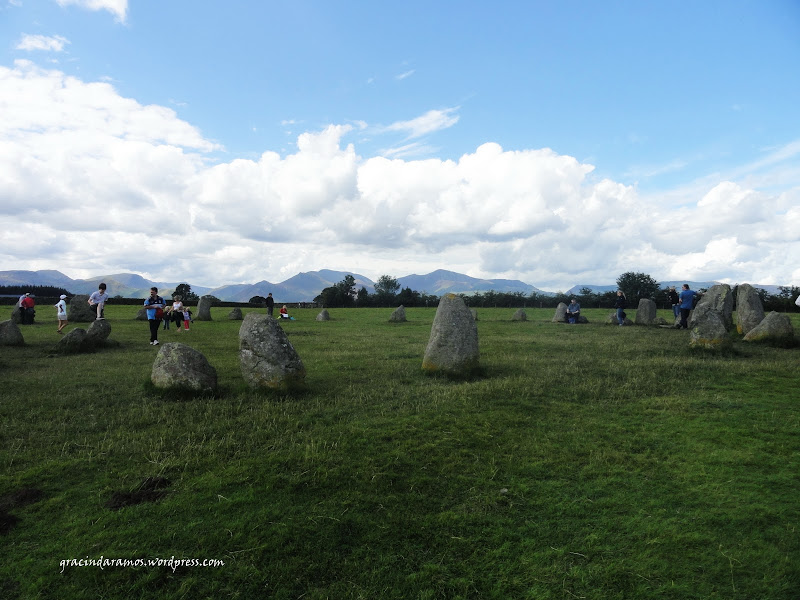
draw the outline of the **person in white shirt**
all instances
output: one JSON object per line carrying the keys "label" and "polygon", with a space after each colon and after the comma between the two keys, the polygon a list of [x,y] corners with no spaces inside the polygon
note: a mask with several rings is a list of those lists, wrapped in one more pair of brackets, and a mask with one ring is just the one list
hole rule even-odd
{"label": "person in white shirt", "polygon": [[98,291],[92,293],[90,296],[88,301],[89,305],[96,308],[96,319],[104,319],[103,312],[105,302],[110,298],[106,291],[106,283],[100,283],[98,287]]}
{"label": "person in white shirt", "polygon": [[57,318],[59,325],[57,331],[60,335],[64,333],[62,331],[66,325],[68,325],[67,315],[66,300],[67,296],[62,294],[58,303],[53,306],[57,309]]}

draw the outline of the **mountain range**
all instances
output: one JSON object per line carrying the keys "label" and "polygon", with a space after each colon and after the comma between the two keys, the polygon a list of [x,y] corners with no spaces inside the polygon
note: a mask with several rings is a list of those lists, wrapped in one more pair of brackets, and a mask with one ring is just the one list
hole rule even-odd
{"label": "mountain range", "polygon": [[[192,291],[199,296],[209,294],[224,301],[237,302],[247,302],[252,296],[265,296],[271,292],[278,302],[291,302],[312,301],[322,290],[343,280],[346,275],[353,274],[357,291],[363,287],[370,293],[374,293],[374,282],[365,276],[352,272],[323,269],[298,274],[280,283],[272,283],[266,280],[250,284],[234,284],[214,288],[201,286],[187,282],[154,282],[135,274],[127,273],[112,274],[84,279],[73,279],[56,270],[27,271],[23,270],[0,271],[0,286],[54,286],[66,289],[72,294],[91,294],[101,281],[107,284],[110,295],[128,298],[147,298],[151,286],[157,286],[162,296],[170,295],[179,283],[189,283]],[[498,279],[481,279],[450,271],[440,269],[425,275],[414,274],[396,278],[402,289],[407,287],[415,291],[440,296],[446,293],[462,293],[471,294],[490,291],[506,293],[520,292],[526,295],[533,293],[552,295],[557,293],[543,290],[518,280]],[[583,284],[574,286],[565,292],[569,295],[580,293],[584,288],[599,293],[616,290],[616,285]],[[674,285],[679,288],[682,283],[689,283],[693,289],[710,288],[715,282],[677,282],[659,282],[662,287]],[[753,284],[773,294],[778,293],[778,286]]]}

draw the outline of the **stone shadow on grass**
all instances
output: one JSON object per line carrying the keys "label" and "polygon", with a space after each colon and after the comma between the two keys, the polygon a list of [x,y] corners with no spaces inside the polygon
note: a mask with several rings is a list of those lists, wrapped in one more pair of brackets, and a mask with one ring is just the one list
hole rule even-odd
{"label": "stone shadow on grass", "polygon": [[0,498],[0,535],[7,535],[20,519],[8,511],[18,508],[37,502],[42,498],[43,494],[41,490],[33,488],[22,488]]}
{"label": "stone shadow on grass", "polygon": [[142,482],[134,491],[114,491],[109,499],[105,504],[105,507],[111,510],[118,510],[125,507],[146,502],[156,502],[170,493],[166,488],[171,484],[170,480],[160,477],[147,477]]}

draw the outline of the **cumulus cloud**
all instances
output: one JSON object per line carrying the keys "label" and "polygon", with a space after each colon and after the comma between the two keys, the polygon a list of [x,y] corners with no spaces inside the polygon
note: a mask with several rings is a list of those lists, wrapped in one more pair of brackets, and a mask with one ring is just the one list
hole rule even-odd
{"label": "cumulus cloud", "polygon": [[[670,199],[643,197],[634,186],[594,176],[594,166],[548,149],[509,150],[489,141],[455,160],[409,160],[398,155],[361,157],[351,139],[365,124],[335,125],[298,135],[296,150],[289,154],[267,151],[258,158],[215,162],[209,155],[220,147],[166,107],[144,105],[122,96],[109,83],[84,81],[19,60],[12,69],[0,67],[0,209],[4,243],[0,249],[0,269],[58,269],[75,278],[130,270],[160,281],[188,280],[196,285],[283,280],[298,272],[327,268],[358,271],[373,278],[386,273],[398,276],[447,268],[478,276],[517,278],[544,289],[566,289],[577,283],[608,283],[627,270],[646,271],[658,279],[722,279],[781,284],[794,282],[800,257],[800,187],[776,195],[732,181],[715,181],[697,194],[685,192]],[[454,109],[430,112],[395,129],[422,135],[458,118]],[[773,152],[769,161],[794,156],[791,148]]]}
{"label": "cumulus cloud", "polygon": [[128,0],[56,0],[60,6],[76,5],[85,9],[94,11],[105,10],[113,14],[117,21],[124,23],[126,19],[128,6]]}
{"label": "cumulus cloud", "polygon": [[40,35],[23,34],[21,39],[15,48],[19,50],[25,50],[27,51],[38,50],[62,52],[65,45],[71,43],[66,38],[57,35],[51,37]]}

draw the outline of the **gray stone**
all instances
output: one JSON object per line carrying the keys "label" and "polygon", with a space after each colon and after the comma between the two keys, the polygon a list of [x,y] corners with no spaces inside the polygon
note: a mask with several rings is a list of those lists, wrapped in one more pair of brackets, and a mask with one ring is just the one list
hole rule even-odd
{"label": "gray stone", "polygon": [[564,323],[565,321],[567,310],[567,305],[561,301],[557,306],[552,322],[557,322]]}
{"label": "gray stone", "polygon": [[214,300],[213,296],[205,295],[199,298],[197,309],[197,314],[193,319],[197,321],[213,321],[210,310]]}
{"label": "gray stone", "polygon": [[[619,322],[617,318],[617,314],[615,310],[614,312],[609,313],[606,319],[605,323],[608,324],[615,325],[619,326]],[[624,320],[624,326],[633,326],[634,322],[628,317],[626,312],[626,317]]]}
{"label": "gray stone", "polygon": [[231,320],[243,320],[243,314],[241,308],[236,307],[232,309],[228,315],[228,319]]}
{"label": "gray stone", "polygon": [[724,315],[720,312],[710,310],[701,314],[702,318],[696,319],[694,325],[690,326],[689,339],[689,343],[690,347],[697,347],[713,349],[730,345],[731,341],[724,319]]}
{"label": "gray stone", "polygon": [[23,335],[17,324],[11,319],[1,322],[0,323],[0,346],[23,346],[25,343]]}
{"label": "gray stone", "polygon": [[656,320],[656,315],[657,309],[656,304],[652,299],[642,298],[639,302],[635,318],[635,325],[654,325]]}
{"label": "gray stone", "polygon": [[270,316],[249,313],[244,319],[239,332],[240,361],[244,379],[251,387],[288,390],[305,388],[305,367],[277,320]]}
{"label": "gray stone", "polygon": [[527,321],[527,316],[526,312],[522,309],[518,309],[514,314],[512,317],[512,321]]}
{"label": "gray stone", "polygon": [[429,340],[423,360],[422,369],[430,373],[443,373],[448,375],[463,376],[468,375],[479,366],[479,352],[477,327],[474,317],[460,296],[450,293],[441,297],[433,323]]}
{"label": "gray stone", "polygon": [[790,319],[788,315],[772,311],[757,325],[753,328],[744,336],[743,340],[749,342],[755,342],[766,341],[782,343],[788,345],[794,344],[794,330]]}
{"label": "gray stone", "polygon": [[95,348],[103,345],[111,333],[111,326],[107,319],[97,319],[91,323],[86,333],[84,344],[87,348]]}
{"label": "gray stone", "polygon": [[327,310],[328,309],[323,309],[316,317],[316,321],[328,321],[330,320],[330,316]]}
{"label": "gray stone", "polygon": [[147,321],[148,319],[147,313],[147,309],[145,308],[141,308],[137,313],[135,320],[143,321]]}
{"label": "gray stone", "polygon": [[73,323],[82,323],[93,322],[96,318],[97,314],[96,309],[88,304],[89,295],[76,295],[71,298],[67,308],[67,320]]}
{"label": "gray stone", "polygon": [[746,335],[758,325],[765,317],[762,301],[754,287],[746,283],[738,286],[736,297],[737,333]]}
{"label": "gray stone", "polygon": [[87,350],[86,340],[87,334],[86,330],[79,328],[75,328],[62,337],[57,344],[55,350],[60,353],[67,354],[74,354],[84,352]]}
{"label": "gray stone", "polygon": [[727,331],[733,330],[733,321],[732,317],[733,309],[733,296],[731,288],[728,284],[716,284],[709,289],[704,293],[691,313],[688,322],[688,326],[691,330],[699,323],[703,321],[706,315],[712,312],[718,314]]}
{"label": "gray stone", "polygon": [[477,309],[473,308],[469,310],[470,311],[475,321],[478,321],[478,314]]}
{"label": "gray stone", "polygon": [[180,343],[168,343],[161,346],[152,366],[151,381],[155,387],[162,389],[189,390],[200,392],[214,392],[217,387],[217,372],[202,353],[190,347]]}
{"label": "gray stone", "polygon": [[395,309],[390,316],[389,322],[406,322],[407,320],[404,306],[401,305]]}

